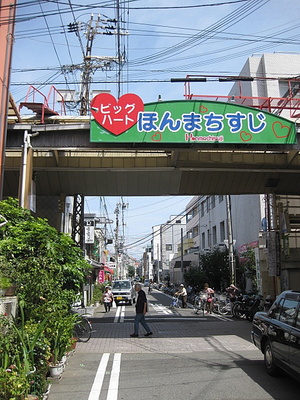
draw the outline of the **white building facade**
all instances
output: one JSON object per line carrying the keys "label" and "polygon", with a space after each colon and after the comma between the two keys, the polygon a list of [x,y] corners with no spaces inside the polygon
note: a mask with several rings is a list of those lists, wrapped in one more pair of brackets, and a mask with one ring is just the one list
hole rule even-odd
{"label": "white building facade", "polygon": [[[281,291],[287,289],[296,289],[300,287],[300,197],[294,196],[276,196],[272,194],[272,189],[268,188],[269,194],[230,196],[232,229],[234,248],[238,255],[242,255],[247,249],[252,248],[255,253],[258,289],[264,296],[270,293],[273,297]],[[259,107],[263,104],[269,104],[269,111],[295,121],[293,114],[295,110],[288,109],[292,102],[292,98],[300,98],[299,83],[300,54],[287,54],[276,53],[272,54],[255,55],[249,58],[239,76],[256,78],[252,80],[235,82],[230,92],[231,101],[249,106]],[[210,195],[195,197],[187,206],[186,246],[183,257],[186,262],[197,263],[197,255],[228,243],[228,209],[225,196]],[[173,270],[180,257],[178,253],[172,263]],[[243,103],[247,97],[247,104]]]}
{"label": "white building facade", "polygon": [[176,216],[172,215],[166,223],[152,227],[152,240],[153,262],[153,278],[155,282],[170,281],[170,262],[171,261],[186,233],[185,216],[180,215]]}

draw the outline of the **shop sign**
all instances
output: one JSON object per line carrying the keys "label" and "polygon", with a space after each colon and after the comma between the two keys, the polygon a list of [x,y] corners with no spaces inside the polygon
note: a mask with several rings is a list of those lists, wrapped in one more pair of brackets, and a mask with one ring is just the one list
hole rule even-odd
{"label": "shop sign", "polygon": [[201,144],[205,143],[234,144],[296,144],[296,129],[294,123],[284,118],[255,108],[247,107],[232,103],[196,100],[183,100],[164,102],[160,102],[144,104],[141,98],[134,94],[125,94],[117,100],[111,94],[102,93],[94,97],[91,103],[91,110],[93,118],[91,122],[90,137],[91,142],[124,143],[150,143],[154,144],[164,143]]}
{"label": "shop sign", "polygon": [[103,283],[105,280],[105,274],[104,270],[99,270],[98,278],[98,282],[101,283]]}
{"label": "shop sign", "polygon": [[85,244],[93,244],[94,242],[95,231],[94,226],[94,221],[86,221],[85,224],[84,228],[84,232]]}

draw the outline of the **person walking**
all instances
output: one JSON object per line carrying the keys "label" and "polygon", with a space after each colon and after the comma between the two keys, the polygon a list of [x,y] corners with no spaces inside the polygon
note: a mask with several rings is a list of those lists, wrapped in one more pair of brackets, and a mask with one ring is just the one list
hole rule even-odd
{"label": "person walking", "polygon": [[232,284],[227,288],[225,289],[229,297],[230,302],[231,310],[232,311],[234,303],[236,302],[240,291],[239,290],[234,284]]}
{"label": "person walking", "polygon": [[102,296],[105,309],[105,312],[109,312],[111,308],[113,300],[113,296],[111,291],[109,287],[107,285],[105,288],[105,291]]}
{"label": "person walking", "polygon": [[138,294],[138,296],[136,302],[136,314],[134,322],[134,333],[129,336],[134,337],[139,337],[139,322],[143,326],[146,331],[145,337],[149,336],[153,335],[153,334],[145,319],[145,316],[148,310],[147,298],[145,293],[142,289],[141,284],[137,283],[139,284],[135,284],[135,290]]}
{"label": "person walking", "polygon": [[180,297],[182,302],[182,308],[187,308],[187,291],[184,285],[185,284],[180,284],[179,291],[175,293],[175,295]]}
{"label": "person walking", "polygon": [[203,292],[206,294],[207,298],[206,300],[207,304],[207,315],[208,313],[212,314],[214,295],[214,291],[213,289],[209,287],[208,283],[205,283]]}

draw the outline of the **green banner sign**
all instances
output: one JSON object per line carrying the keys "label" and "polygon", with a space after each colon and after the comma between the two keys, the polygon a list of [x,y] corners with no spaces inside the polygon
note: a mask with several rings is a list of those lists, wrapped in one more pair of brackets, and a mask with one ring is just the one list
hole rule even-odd
{"label": "green banner sign", "polygon": [[191,143],[258,144],[296,144],[296,125],[288,120],[260,110],[231,103],[207,101],[187,100],[143,104],[141,98],[134,94],[127,94],[116,100],[111,94],[103,93],[96,96],[91,103],[92,114],[94,118],[91,122],[90,137],[91,142],[122,143],[178,143],[187,144]]}

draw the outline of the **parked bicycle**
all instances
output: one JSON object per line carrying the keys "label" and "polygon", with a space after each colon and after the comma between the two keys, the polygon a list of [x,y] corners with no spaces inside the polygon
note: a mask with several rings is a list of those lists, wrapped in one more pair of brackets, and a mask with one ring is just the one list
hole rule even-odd
{"label": "parked bicycle", "polygon": [[213,312],[222,315],[231,316],[232,314],[232,305],[231,303],[228,299],[224,300],[223,300],[216,298],[215,299],[213,307]]}
{"label": "parked bicycle", "polygon": [[243,300],[235,302],[232,308],[232,312],[234,317],[239,318],[245,318],[250,321],[252,321],[254,316],[256,312],[264,309],[264,303],[263,298],[260,294],[256,296],[243,296]]}
{"label": "parked bicycle", "polygon": [[207,298],[206,294],[200,293],[195,297],[194,301],[193,308],[195,314],[198,314],[201,310],[203,314],[204,315],[206,307],[207,302]]}
{"label": "parked bicycle", "polygon": [[82,314],[80,314],[73,310],[72,312],[77,315],[76,316],[76,321],[74,327],[74,337],[78,340],[76,341],[84,342],[88,342],[91,337],[92,331],[92,327],[91,323],[88,318],[88,315]]}
{"label": "parked bicycle", "polygon": [[170,304],[170,308],[179,308],[179,297],[177,296],[173,296],[171,306]]}

